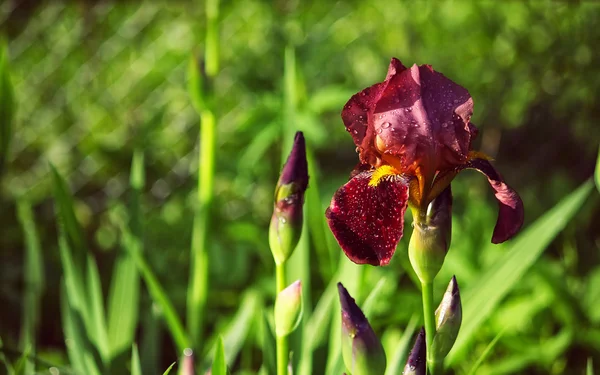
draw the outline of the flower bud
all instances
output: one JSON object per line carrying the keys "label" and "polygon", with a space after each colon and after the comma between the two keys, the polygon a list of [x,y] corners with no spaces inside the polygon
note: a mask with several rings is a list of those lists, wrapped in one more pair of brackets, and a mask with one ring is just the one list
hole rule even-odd
{"label": "flower bud", "polygon": [[338,283],[338,288],[342,313],[342,354],[345,365],[351,375],[375,375],[384,374],[386,366],[386,357],[382,344],[373,331],[367,319],[348,292],[341,283]]}
{"label": "flower bud", "polygon": [[415,343],[409,354],[406,364],[402,373],[404,375],[426,375],[426,348],[425,331],[422,327],[415,341]]}
{"label": "flower bud", "polygon": [[442,362],[451,349],[457,337],[460,327],[462,319],[462,311],[460,295],[458,285],[455,277],[453,276],[450,282],[439,306],[435,312],[436,328],[436,332],[431,346],[432,354],[435,360]]}
{"label": "flower bud", "polygon": [[409,257],[413,268],[422,283],[431,283],[441,268],[451,241],[451,221],[452,195],[449,185],[445,190],[430,203],[427,212],[414,211],[414,227],[409,244]]}
{"label": "flower bud", "polygon": [[297,280],[284,289],[277,295],[275,303],[275,325],[276,335],[279,337],[285,337],[294,331],[300,323],[303,313],[302,290],[301,280]]}
{"label": "flower bud", "polygon": [[298,242],[302,231],[302,220],[303,216],[302,212],[304,200],[304,193],[308,185],[308,172],[304,138],[302,132],[297,132],[295,138],[292,150],[282,171],[276,188],[274,210],[271,221],[269,235],[269,242],[276,264],[282,264],[290,257]]}

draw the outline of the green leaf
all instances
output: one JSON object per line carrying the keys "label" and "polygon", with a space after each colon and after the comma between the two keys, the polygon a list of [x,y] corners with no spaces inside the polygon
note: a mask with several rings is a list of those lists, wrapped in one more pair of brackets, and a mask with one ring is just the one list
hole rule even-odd
{"label": "green leaf", "polygon": [[488,345],[482,353],[474,364],[469,372],[469,375],[475,375],[477,370],[478,370],[481,365],[489,355],[492,351],[496,344],[506,331],[506,329],[501,330]]}
{"label": "green leaf", "polygon": [[595,182],[597,190],[600,192],[600,148],[599,148],[596,166],[595,171]]}
{"label": "green leaf", "polygon": [[267,318],[267,314],[265,310],[259,311],[262,321],[262,333],[263,337],[262,343],[263,363],[263,367],[266,371],[268,375],[276,375],[276,361],[275,356],[276,348],[275,339],[269,323]]}
{"label": "green leaf", "polygon": [[163,375],[168,375],[176,363],[175,361],[174,363],[173,363],[164,371]]}
{"label": "green leaf", "polygon": [[84,238],[82,229],[76,218],[72,196],[66,182],[54,166],[50,164],[51,173],[53,182],[53,189],[57,214],[61,228],[65,231],[66,235],[72,246],[71,247],[74,251],[73,258],[75,265],[78,269],[84,269],[86,266],[86,259],[87,249]]}
{"label": "green leaf", "polygon": [[[43,262],[39,238],[30,204],[20,199],[17,203],[17,211],[20,224],[24,233],[25,241],[25,249],[24,270],[25,286],[23,294],[23,318],[21,340],[20,348],[24,351],[30,349],[35,356],[36,334],[38,327],[41,295],[43,290],[44,280]],[[35,368],[33,361],[27,360],[24,367],[24,373],[33,373]]]}
{"label": "green leaf", "polygon": [[388,365],[385,374],[388,375],[392,375],[401,374],[403,370],[407,360],[414,334],[419,320],[416,315],[412,317],[402,335],[392,355],[388,360]]}
{"label": "green leaf", "polygon": [[[140,283],[137,268],[133,259],[126,249],[122,248],[113,268],[113,273],[108,298],[108,334],[112,359],[131,346],[133,342],[138,321],[138,307]],[[130,221],[131,231],[137,242],[142,244],[142,221],[141,196],[145,178],[144,173],[144,154],[136,150],[133,157],[130,176],[130,184],[132,191],[130,198],[131,205],[130,212]]]}
{"label": "green leaf", "polygon": [[215,349],[213,363],[212,361],[211,375],[227,375],[227,364],[225,358],[224,346],[222,337],[219,336]]}
{"label": "green leaf", "polygon": [[585,201],[592,188],[592,181],[587,181],[520,234],[512,243],[503,245],[508,248],[506,254],[481,276],[480,280],[472,283],[472,287],[466,289],[462,296],[464,305],[462,325],[456,342],[447,359],[449,365],[454,365],[465,356],[469,344],[476,334],[479,328],[496,308],[500,302],[516,284],[556,236],[574,216]]}
{"label": "green leaf", "polygon": [[189,341],[182,324],[170,299],[141,253],[141,244],[139,239],[135,238],[122,220],[117,222],[121,230],[122,236],[122,245],[127,251],[134,261],[147,287],[152,299],[161,309],[168,329],[177,347],[179,352],[183,352],[184,349],[189,347]]}
{"label": "green leaf", "polygon": [[109,362],[109,348],[104,309],[103,297],[99,273],[96,263],[92,257],[88,255],[87,260],[87,295],[89,299],[84,303],[88,303],[91,322],[91,326],[94,333],[91,337],[93,338],[97,349],[105,363]]}
{"label": "green leaf", "polygon": [[86,335],[86,328],[79,310],[71,305],[69,299],[69,288],[66,286],[67,280],[63,284],[61,296],[61,310],[63,321],[63,329],[67,346],[67,351],[71,365],[75,371],[82,374],[97,375],[101,375],[101,360],[99,355],[90,341],[88,335]]}
{"label": "green leaf", "polygon": [[587,361],[586,371],[586,375],[594,375],[593,362],[593,361],[592,357],[589,357]]}
{"label": "green leaf", "polygon": [[142,375],[142,371],[141,366],[138,349],[136,344],[135,343],[132,345],[131,364],[131,375]]}
{"label": "green leaf", "polygon": [[[256,317],[256,311],[260,310],[263,303],[260,294],[253,290],[249,290],[244,294],[238,310],[222,336],[226,355],[226,362],[228,366],[232,366],[243,345],[247,338],[250,327],[253,325],[253,321]],[[214,347],[204,361],[205,367],[208,367],[214,357]]]}
{"label": "green leaf", "polygon": [[2,174],[8,155],[10,143],[13,136],[13,123],[15,108],[13,88],[10,79],[10,75],[8,63],[8,56],[6,43],[3,39],[0,43],[0,175]]}

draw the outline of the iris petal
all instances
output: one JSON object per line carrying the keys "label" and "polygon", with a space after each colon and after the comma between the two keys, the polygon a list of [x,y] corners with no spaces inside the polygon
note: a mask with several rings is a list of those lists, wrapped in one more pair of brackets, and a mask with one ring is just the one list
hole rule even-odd
{"label": "iris petal", "polygon": [[486,175],[491,186],[495,192],[495,196],[499,205],[499,212],[496,225],[493,232],[492,241],[495,244],[504,242],[514,236],[520,229],[523,223],[524,217],[524,210],[523,203],[517,192],[507,185],[502,177],[487,159],[471,159],[465,166],[465,168],[474,169]]}
{"label": "iris petal", "polygon": [[358,264],[387,265],[395,251],[397,245],[403,234],[404,214],[407,206],[408,196],[408,185],[403,177],[396,175],[390,175],[380,180],[375,187],[369,185],[374,171],[365,171],[357,174],[336,192],[326,213],[329,225],[339,244],[350,260]]}

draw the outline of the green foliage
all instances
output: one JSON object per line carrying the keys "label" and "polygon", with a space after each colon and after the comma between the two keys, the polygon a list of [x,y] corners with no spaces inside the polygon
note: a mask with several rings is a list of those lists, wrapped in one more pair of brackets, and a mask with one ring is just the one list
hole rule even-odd
{"label": "green foliage", "polygon": [[67,374],[153,374],[169,373],[185,348],[194,347],[197,374],[207,370],[216,358],[235,374],[275,374],[273,326],[273,267],[267,235],[275,182],[296,130],[305,132],[311,182],[305,196],[304,227],[298,246],[287,266],[287,282],[302,279],[305,316],[290,340],[294,370],[299,375],[342,374],[340,319],[335,284],[341,280],[367,314],[388,355],[387,375],[400,373],[421,321],[419,290],[406,253],[411,219],[406,217],[405,235],[389,267],[356,267],[342,255],[322,216],[335,190],[344,183],[358,159],[338,114],[351,95],[383,78],[391,55],[407,64],[427,63],[470,90],[476,104],[473,120],[482,131],[474,146],[497,159],[496,166],[524,199],[527,219],[523,233],[504,246],[488,245],[497,209],[485,181],[461,175],[454,183],[453,243],[434,285],[434,301],[439,301],[445,279],[456,273],[463,292],[463,325],[447,366],[453,374],[597,373],[600,343],[600,258],[598,254],[598,197],[588,180],[596,163],[595,182],[600,190],[598,106],[598,5],[590,3],[414,2],[298,2],[277,6],[258,0],[242,2],[168,3],[137,2],[36,4],[27,9],[2,7],[0,21],[7,38],[0,51],[0,298],[0,337],[0,372],[12,374],[44,373],[52,366]]}

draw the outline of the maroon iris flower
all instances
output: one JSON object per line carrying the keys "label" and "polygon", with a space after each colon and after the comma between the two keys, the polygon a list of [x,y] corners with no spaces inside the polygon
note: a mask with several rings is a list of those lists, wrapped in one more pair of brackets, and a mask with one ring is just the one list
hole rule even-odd
{"label": "maroon iris flower", "polygon": [[408,205],[419,216],[427,212],[427,207],[450,183],[462,169],[475,169],[486,175],[499,204],[499,214],[492,238],[493,243],[504,242],[516,234],[523,223],[523,204],[517,193],[507,185],[484,154],[472,150],[472,142],[478,130],[470,121],[473,111],[473,100],[467,90],[426,65],[406,67],[396,58],[392,58],[385,81],[374,85],[353,96],[343,108],[342,118],[347,130],[351,134],[359,152],[360,162],[351,175],[351,179],[336,192],[326,213],[330,228],[347,256],[357,264],[387,265],[403,233],[404,214]]}

